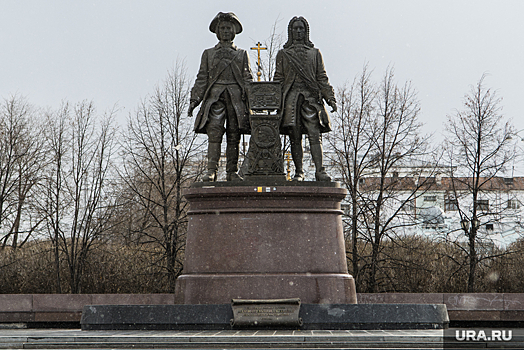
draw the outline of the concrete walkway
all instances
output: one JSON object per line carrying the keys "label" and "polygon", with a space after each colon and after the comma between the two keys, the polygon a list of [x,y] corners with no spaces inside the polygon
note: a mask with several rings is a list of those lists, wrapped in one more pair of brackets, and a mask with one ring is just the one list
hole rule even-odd
{"label": "concrete walkway", "polygon": [[444,341],[454,340],[457,329],[444,330],[392,330],[388,331],[374,330],[333,331],[317,330],[302,331],[282,330],[238,331],[234,330],[220,331],[92,331],[53,329],[0,329],[0,349],[269,349],[390,349],[414,350],[421,349],[524,349],[524,329],[512,329],[512,339],[504,342],[495,342],[485,341],[444,343]]}
{"label": "concrete walkway", "polygon": [[90,331],[46,329],[0,329],[0,349],[104,349],[113,348],[124,349],[128,348],[139,349],[163,348],[168,349],[242,349],[259,349],[263,348],[282,349],[318,348],[331,349],[442,349],[443,339],[443,331],[439,330],[351,331],[293,331],[289,330],[271,331],[266,330],[254,331],[136,331]]}

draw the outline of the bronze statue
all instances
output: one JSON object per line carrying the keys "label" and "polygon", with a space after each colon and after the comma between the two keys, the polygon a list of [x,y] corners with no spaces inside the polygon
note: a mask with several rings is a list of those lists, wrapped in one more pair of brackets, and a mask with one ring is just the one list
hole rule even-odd
{"label": "bronze statue", "polygon": [[330,118],[322,100],[325,100],[334,113],[337,109],[334,88],[330,84],[325,69],[321,53],[309,39],[309,25],[304,17],[293,17],[289,23],[288,28],[288,41],[278,53],[276,59],[276,68],[274,80],[282,83],[282,119],[281,128],[282,132],[289,135],[291,144],[291,152],[295,167],[294,181],[304,181],[303,160],[302,135],[306,132],[309,138],[311,155],[315,164],[316,170],[315,177],[317,181],[331,181],[331,177],[327,174],[323,165],[323,154],[320,134],[331,131]]}
{"label": "bronze statue", "polygon": [[238,174],[238,163],[240,134],[250,132],[249,119],[250,111],[247,105],[246,90],[247,83],[253,81],[248,55],[246,51],[239,48],[233,44],[234,35],[242,32],[242,25],[234,13],[225,13],[219,12],[209,26],[210,31],[216,34],[219,40],[217,45],[204,51],[201,60],[200,68],[194,85],[191,91],[190,104],[188,111],[188,116],[192,116],[193,110],[202,102],[201,107],[196,118],[194,128],[195,132],[208,134],[208,159],[207,170],[201,181],[215,181],[221,152],[221,144],[224,133],[226,133],[227,144],[226,153],[226,163],[227,181],[243,180]]}

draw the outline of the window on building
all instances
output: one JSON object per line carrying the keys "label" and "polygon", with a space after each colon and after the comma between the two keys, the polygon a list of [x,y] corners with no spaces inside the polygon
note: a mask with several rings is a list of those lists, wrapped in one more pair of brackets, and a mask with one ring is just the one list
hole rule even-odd
{"label": "window on building", "polygon": [[416,200],[414,199],[410,199],[412,200],[407,201],[404,206],[404,210],[409,212],[413,212],[416,208]]}
{"label": "window on building", "polygon": [[493,231],[494,229],[494,225],[491,223],[487,224],[486,223],[485,227],[487,231]]}
{"label": "window on building", "polygon": [[518,200],[514,199],[510,200],[508,200],[507,205],[507,209],[520,209],[520,202]]}
{"label": "window on building", "polygon": [[444,210],[447,211],[458,211],[458,200],[455,198],[446,198],[445,201]]}
{"label": "window on building", "polygon": [[432,203],[436,202],[436,196],[424,196],[424,202],[432,202]]}
{"label": "window on building", "polygon": [[477,210],[482,211],[489,211],[489,200],[477,200],[475,205]]}

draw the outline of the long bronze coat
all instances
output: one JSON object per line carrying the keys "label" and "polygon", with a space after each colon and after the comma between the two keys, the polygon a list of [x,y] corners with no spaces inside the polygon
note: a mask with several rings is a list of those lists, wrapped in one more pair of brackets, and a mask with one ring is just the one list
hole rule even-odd
{"label": "long bronze coat", "polygon": [[[222,93],[226,90],[229,92],[231,104],[228,109],[235,112],[238,122],[240,133],[249,133],[249,119],[250,111],[247,105],[246,88],[247,83],[253,80],[249,62],[249,57],[246,51],[239,48],[234,45],[229,48],[222,48],[220,43],[214,47],[207,49],[203,52],[199,71],[194,85],[191,91],[191,101],[203,102],[195,121],[194,131],[198,133],[206,133],[205,127],[208,120],[209,111],[212,104],[219,100]],[[221,73],[230,67],[237,84],[220,84],[219,78]],[[232,60],[221,57],[223,55],[218,54],[220,50],[232,50]]]}
{"label": "long bronze coat", "polygon": [[[288,128],[295,126],[300,116],[299,95],[302,95],[317,111],[320,124],[320,131],[322,133],[331,131],[331,124],[329,115],[324,104],[323,99],[327,100],[335,98],[333,87],[330,84],[326,73],[322,56],[320,52],[317,48],[310,47],[303,45],[303,49],[305,52],[303,59],[299,58],[293,46],[280,50],[277,55],[276,60],[276,68],[273,81],[282,82],[282,111],[283,115],[282,120],[281,129],[285,131]],[[303,83],[293,85],[297,79]],[[297,68],[302,71],[297,73]]]}

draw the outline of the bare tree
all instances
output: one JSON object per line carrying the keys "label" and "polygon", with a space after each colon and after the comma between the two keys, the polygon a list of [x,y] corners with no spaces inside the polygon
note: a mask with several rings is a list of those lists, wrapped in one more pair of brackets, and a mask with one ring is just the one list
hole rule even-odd
{"label": "bare tree", "polygon": [[134,209],[135,218],[130,228],[131,233],[142,246],[156,256],[152,263],[162,268],[166,273],[170,290],[174,290],[175,279],[181,272],[183,264],[182,255],[185,245],[185,234],[187,225],[186,210],[187,204],[183,197],[182,189],[194,181],[201,172],[202,162],[202,140],[196,136],[189,121],[182,117],[188,105],[189,88],[185,65],[178,60],[173,70],[169,72],[168,77],[149,99],[141,104],[135,114],[130,117],[123,141],[123,169],[120,175],[126,186],[127,199]]}
{"label": "bare tree", "polygon": [[394,82],[393,68],[388,68],[377,92],[375,122],[372,142],[375,148],[376,171],[373,175],[376,183],[369,187],[367,197],[364,221],[366,225],[366,234],[364,238],[370,243],[372,249],[368,285],[369,291],[374,292],[378,290],[377,274],[380,268],[380,255],[382,247],[382,241],[386,238],[392,239],[407,226],[412,226],[416,224],[412,219],[413,213],[406,209],[418,196],[422,195],[427,188],[427,179],[432,176],[432,171],[428,174],[423,174],[416,168],[414,173],[396,174],[396,169],[416,161],[421,165],[431,152],[429,148],[429,136],[421,136],[421,129],[422,125],[418,120],[420,105],[415,91],[409,82],[400,87]]}
{"label": "bare tree", "polygon": [[[0,118],[0,231],[3,235],[0,239],[2,249],[6,246],[9,240],[12,247],[16,248],[24,244],[36,230],[41,222],[34,214],[33,205],[34,193],[41,175],[41,171],[45,163],[44,158],[44,151],[42,146],[41,125],[35,118],[33,107],[28,104],[25,99],[19,96],[13,96],[5,100],[1,107]],[[21,237],[23,242],[18,242]]]}
{"label": "bare tree", "polygon": [[258,72],[260,68],[261,76],[262,80],[267,81],[272,81],[276,66],[276,56],[278,52],[282,47],[285,41],[284,33],[279,31],[278,27],[279,23],[282,19],[278,16],[272,26],[270,31],[270,35],[264,40],[261,42],[262,46],[266,48],[263,55],[261,55],[260,67],[258,65],[258,54],[256,51],[252,51],[251,63],[256,64],[253,70],[254,72]]}
{"label": "bare tree", "polygon": [[45,130],[46,148],[49,159],[49,165],[46,169],[45,181],[41,198],[40,208],[42,215],[46,220],[46,228],[53,247],[56,289],[56,293],[62,293],[61,278],[60,251],[59,238],[64,234],[63,227],[66,223],[62,223],[69,203],[65,202],[63,193],[65,185],[63,178],[67,161],[67,155],[69,151],[69,136],[67,136],[70,113],[68,104],[63,104],[56,113],[50,112],[46,115],[46,126]]}
{"label": "bare tree", "polygon": [[507,167],[514,159],[515,155],[513,151],[511,137],[515,132],[509,122],[505,122],[501,113],[501,100],[494,91],[484,86],[485,74],[464,98],[464,108],[448,118],[446,143],[449,160],[452,184],[452,192],[461,218],[462,228],[468,239],[467,244],[467,249],[463,249],[467,258],[468,273],[467,292],[474,292],[478,265],[482,260],[491,258],[489,254],[479,255],[479,228],[482,221],[490,220],[494,213],[489,207],[490,188],[497,177],[503,174]]}
{"label": "bare tree", "polygon": [[369,141],[374,139],[373,119],[374,103],[376,96],[375,86],[370,79],[370,74],[367,65],[349,88],[345,86],[338,90],[337,98],[339,105],[338,111],[333,120],[333,131],[328,134],[327,140],[334,151],[332,161],[339,176],[339,179],[348,190],[349,194],[349,217],[346,223],[346,237],[351,240],[351,249],[349,253],[352,267],[352,274],[356,281],[357,291],[360,291],[360,284],[358,241],[360,235],[362,208],[360,204],[362,200],[359,187],[364,178],[366,170],[370,170],[374,163],[371,155],[374,150],[374,145]]}
{"label": "bare tree", "polygon": [[115,129],[112,124],[112,112],[100,119],[96,117],[93,104],[85,101],[77,104],[72,108],[66,103],[55,113],[48,114],[46,138],[49,158],[44,190],[41,201],[40,209],[47,224],[47,229],[54,246],[55,261],[57,281],[57,291],[61,292],[60,277],[60,267],[63,262],[67,268],[70,293],[80,293],[82,289],[82,279],[89,254],[96,244],[110,228],[110,219],[114,210],[114,195],[108,185],[111,178],[110,174],[115,145]]}
{"label": "bare tree", "polygon": [[416,225],[415,214],[410,204],[427,189],[427,179],[434,169],[425,167],[425,173],[416,168],[408,172],[401,170],[414,161],[421,165],[430,153],[428,136],[421,136],[420,131],[422,124],[418,122],[420,108],[416,93],[408,82],[400,88],[394,81],[393,69],[388,68],[381,83],[375,85],[371,80],[367,65],[349,89],[340,89],[339,94],[340,112],[334,116],[335,131],[328,137],[335,152],[332,160],[340,174],[340,178],[349,191],[349,207],[350,213],[347,226],[349,232],[346,236],[351,238],[351,260],[354,274],[360,286],[370,292],[377,292],[380,284],[378,280],[379,272],[394,289],[394,279],[388,280],[387,270],[383,269],[385,260],[389,258],[384,255],[384,240],[398,240],[398,236],[404,233],[406,228]]}

